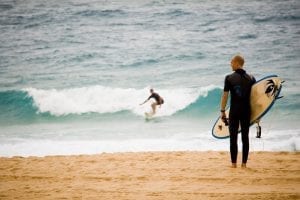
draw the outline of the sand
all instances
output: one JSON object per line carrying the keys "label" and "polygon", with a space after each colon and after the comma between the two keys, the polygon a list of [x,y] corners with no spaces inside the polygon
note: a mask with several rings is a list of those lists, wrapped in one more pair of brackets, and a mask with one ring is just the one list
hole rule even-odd
{"label": "sand", "polygon": [[173,199],[228,199],[232,200],[239,199],[249,200],[253,199],[300,199],[300,152],[251,152],[247,169],[239,167],[235,169],[230,168],[229,152],[142,152],[138,153],[119,153],[92,155],[66,156],[25,157],[0,158],[0,199],[102,199],[114,199],[118,200],[129,199]]}

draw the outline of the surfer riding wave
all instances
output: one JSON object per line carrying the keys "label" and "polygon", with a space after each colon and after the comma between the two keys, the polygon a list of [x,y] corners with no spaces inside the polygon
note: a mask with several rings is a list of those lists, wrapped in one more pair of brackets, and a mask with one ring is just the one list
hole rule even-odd
{"label": "surfer riding wave", "polygon": [[142,103],[139,105],[142,105],[149,101],[152,98],[156,99],[154,100],[156,101],[151,104],[152,110],[152,114],[153,116],[156,112],[156,107],[158,106],[162,107],[161,106],[164,102],[163,98],[157,93],[154,92],[154,89],[151,88],[150,91],[151,95]]}

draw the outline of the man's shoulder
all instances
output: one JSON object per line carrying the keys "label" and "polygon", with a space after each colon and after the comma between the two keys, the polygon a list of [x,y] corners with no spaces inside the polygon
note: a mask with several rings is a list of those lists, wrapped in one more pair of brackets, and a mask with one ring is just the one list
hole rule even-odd
{"label": "man's shoulder", "polygon": [[251,74],[250,73],[246,73],[246,75],[250,78],[248,79],[254,82],[256,82],[256,81],[255,77]]}
{"label": "man's shoulder", "polygon": [[226,75],[225,78],[225,79],[229,79],[234,77],[238,75],[236,72],[232,72],[232,73]]}
{"label": "man's shoulder", "polygon": [[[239,78],[242,76],[240,74],[234,71],[234,72],[231,73],[225,76],[226,79],[235,78]],[[255,80],[255,77],[251,74],[245,71],[246,72],[242,75],[245,76],[249,77],[249,79],[254,80]]]}
{"label": "man's shoulder", "polygon": [[150,97],[155,97],[159,96],[158,93],[152,93]]}

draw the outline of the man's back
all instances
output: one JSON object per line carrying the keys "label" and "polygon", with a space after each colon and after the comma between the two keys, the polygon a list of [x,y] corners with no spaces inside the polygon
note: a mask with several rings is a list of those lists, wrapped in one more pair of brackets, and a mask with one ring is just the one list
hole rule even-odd
{"label": "man's back", "polygon": [[244,71],[243,69],[238,69],[233,73],[227,76],[225,80],[225,91],[230,91],[231,99],[230,112],[231,114],[236,116],[241,114],[242,113],[246,115],[249,115],[250,109],[250,94],[252,85],[255,83],[255,79]]}

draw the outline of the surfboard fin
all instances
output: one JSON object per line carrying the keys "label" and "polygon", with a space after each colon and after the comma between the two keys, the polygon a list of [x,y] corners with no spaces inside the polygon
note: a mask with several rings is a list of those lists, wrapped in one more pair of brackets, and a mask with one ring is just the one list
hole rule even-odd
{"label": "surfboard fin", "polygon": [[280,96],[276,97],[276,100],[279,99],[283,98],[285,96]]}
{"label": "surfboard fin", "polygon": [[256,138],[261,138],[261,126],[259,125],[257,125],[256,130],[257,128],[257,133]]}

